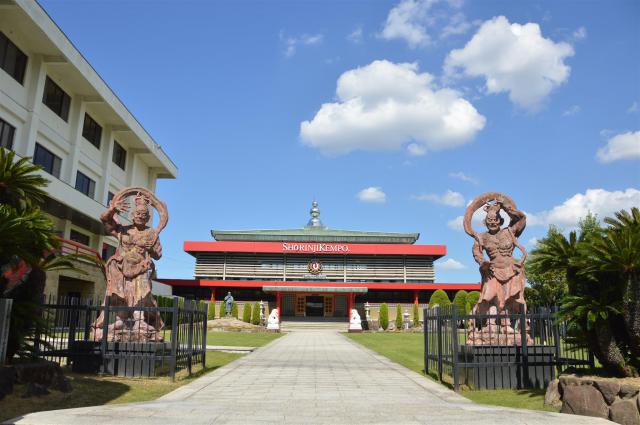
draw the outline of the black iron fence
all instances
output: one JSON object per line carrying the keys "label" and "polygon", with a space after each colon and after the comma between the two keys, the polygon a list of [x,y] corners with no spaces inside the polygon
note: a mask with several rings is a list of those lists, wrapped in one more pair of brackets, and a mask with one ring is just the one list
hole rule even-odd
{"label": "black iron fence", "polygon": [[543,309],[514,314],[458,314],[455,305],[424,309],[424,358],[425,372],[436,376],[439,380],[449,382],[457,392],[462,384],[474,389],[520,388],[545,388],[548,383],[567,368],[590,368],[594,366],[594,357],[589,350],[573,343],[567,332],[566,324],[558,319],[557,309]]}
{"label": "black iron fence", "polygon": [[77,298],[49,298],[42,307],[42,323],[38,328],[34,343],[34,352],[38,357],[71,366],[74,372],[97,372],[131,377],[168,375],[173,379],[183,369],[190,375],[195,367],[205,368],[207,323],[207,304],[173,297],[171,305],[159,307],[128,307],[111,305],[108,297],[102,305],[91,299],[82,300]]}
{"label": "black iron fence", "polygon": [[6,355],[8,342],[11,313],[13,300],[12,299],[0,298],[0,365],[4,364]]}

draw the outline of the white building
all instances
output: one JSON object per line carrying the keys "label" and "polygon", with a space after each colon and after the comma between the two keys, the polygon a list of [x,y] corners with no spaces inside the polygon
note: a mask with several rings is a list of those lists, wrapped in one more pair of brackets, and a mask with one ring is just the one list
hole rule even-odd
{"label": "white building", "polygon": [[[64,251],[95,252],[102,256],[110,256],[118,243],[112,237],[104,236],[99,217],[115,192],[127,186],[142,186],[154,190],[157,178],[176,178],[177,168],[169,158],[35,0],[1,0],[0,5],[0,146],[11,149],[21,156],[33,157],[32,161],[44,167],[43,175],[50,181],[45,209],[51,216],[64,242]],[[72,273],[52,273],[47,280],[47,293],[77,296],[100,295],[104,292],[104,277],[95,270],[87,270],[90,275],[76,275]]]}

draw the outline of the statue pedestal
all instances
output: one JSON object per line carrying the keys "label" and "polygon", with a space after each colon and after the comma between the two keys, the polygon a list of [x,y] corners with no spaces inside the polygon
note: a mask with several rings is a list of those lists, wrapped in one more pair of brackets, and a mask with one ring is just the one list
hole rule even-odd
{"label": "statue pedestal", "polygon": [[511,345],[461,345],[457,354],[459,384],[465,384],[474,389],[527,388],[539,388],[544,389],[553,378],[555,365],[554,361],[555,353],[555,347],[551,346],[533,345],[527,347],[527,362],[524,366],[523,347]]}

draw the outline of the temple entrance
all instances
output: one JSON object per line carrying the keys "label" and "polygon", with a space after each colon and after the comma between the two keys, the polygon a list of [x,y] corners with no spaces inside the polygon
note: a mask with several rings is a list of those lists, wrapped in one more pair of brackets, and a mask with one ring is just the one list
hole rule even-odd
{"label": "temple entrance", "polygon": [[305,311],[305,317],[324,317],[324,296],[306,296]]}

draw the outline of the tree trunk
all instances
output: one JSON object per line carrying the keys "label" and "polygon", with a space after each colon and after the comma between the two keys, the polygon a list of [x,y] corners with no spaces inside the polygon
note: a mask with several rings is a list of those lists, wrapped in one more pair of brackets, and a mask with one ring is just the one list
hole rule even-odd
{"label": "tree trunk", "polygon": [[624,317],[629,338],[629,342],[631,354],[635,359],[640,359],[640,280],[637,273],[630,273],[628,277],[625,298],[625,306]]}
{"label": "tree trunk", "polygon": [[598,318],[595,325],[596,338],[598,346],[598,350],[593,354],[599,354],[603,357],[598,358],[605,368],[615,374],[624,377],[632,376],[632,370],[626,365],[624,357],[618,346],[611,330],[609,322]]}

